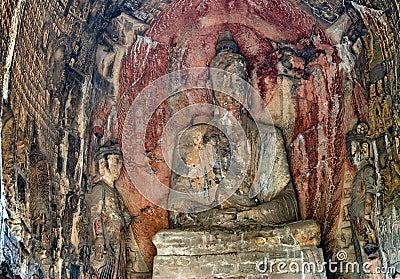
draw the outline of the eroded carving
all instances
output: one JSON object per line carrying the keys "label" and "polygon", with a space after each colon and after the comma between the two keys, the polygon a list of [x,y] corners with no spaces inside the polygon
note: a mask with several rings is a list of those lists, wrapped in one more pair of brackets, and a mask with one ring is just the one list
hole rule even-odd
{"label": "eroded carving", "polygon": [[97,71],[101,77],[109,83],[113,88],[114,94],[117,94],[119,86],[119,76],[122,60],[125,55],[127,50],[133,43],[136,39],[136,36],[146,30],[149,26],[135,19],[124,13],[121,14],[121,15],[111,20],[110,24],[105,32],[102,36],[101,44],[98,45],[96,53],[96,57]]}
{"label": "eroded carving", "polygon": [[101,278],[125,278],[125,254],[124,232],[131,222],[131,217],[129,213],[121,200],[117,191],[114,186],[115,181],[119,178],[122,162],[121,152],[118,145],[114,142],[110,142],[101,147],[95,155],[96,172],[98,176],[94,181],[94,185],[91,191],[86,197],[88,205],[90,218],[90,232],[92,236],[92,248],[90,258],[90,262],[94,273]]}
{"label": "eroded carving", "polygon": [[91,191],[86,198],[89,210],[90,224],[90,230],[92,241],[92,247],[90,255],[90,263],[94,274],[100,278],[125,278],[134,274],[142,273],[147,273],[148,269],[144,262],[131,229],[130,228],[132,217],[122,201],[120,196],[114,185],[115,181],[119,178],[122,162],[121,152],[118,144],[113,141],[109,141],[97,151],[94,158],[97,177],[92,181],[95,183]]}
{"label": "eroded carving", "polygon": [[[290,175],[284,141],[281,130],[269,125],[265,134],[259,135],[254,122],[248,114],[235,99],[221,92],[214,92],[215,99],[219,106],[230,112],[244,127],[248,141],[238,144],[246,144],[250,147],[251,165],[246,173],[240,173],[246,177],[237,190],[226,201],[222,202],[225,192],[219,186],[222,179],[226,185],[235,185],[240,174],[235,174],[224,177],[229,166],[231,150],[226,138],[221,132],[206,125],[193,126],[187,133],[193,139],[179,144],[177,150],[189,150],[186,155],[180,154],[189,168],[189,178],[183,175],[173,174],[171,184],[172,189],[188,194],[188,200],[177,197],[172,191],[169,197],[169,203],[175,211],[170,213],[170,221],[174,227],[198,226],[202,227],[217,226],[232,228],[253,225],[271,226],[286,223],[297,220],[298,216],[297,202]],[[239,54],[239,50],[229,31],[225,31],[220,36],[217,47],[217,55],[211,63],[211,67],[219,68],[236,75],[243,79],[247,79],[246,60]],[[231,129],[233,120],[223,114],[227,112],[220,111],[218,118],[221,123],[227,127],[228,132],[236,133]],[[270,162],[268,144],[276,138],[276,157]],[[217,76],[210,79],[212,83],[232,83],[236,81]],[[268,164],[273,164],[271,176],[263,174],[263,168],[267,169]],[[197,203],[189,198],[202,191],[203,196],[197,196]],[[213,209],[194,213],[203,206],[208,206]],[[255,196],[252,191],[253,182],[260,193]],[[238,162],[244,167],[238,172],[245,172],[244,162]],[[257,169],[261,168],[257,177]],[[241,87],[235,89],[240,91]],[[233,138],[237,138],[234,134]]]}
{"label": "eroded carving", "polygon": [[[319,243],[320,235],[319,225],[313,221],[309,222],[294,222],[298,217],[297,201],[288,164],[284,139],[281,131],[274,126],[255,122],[251,116],[236,99],[226,93],[213,91],[215,102],[220,109],[214,111],[212,123],[218,123],[218,128],[205,124],[197,124],[187,129],[179,135],[170,187],[174,190],[169,193],[170,221],[174,229],[161,231],[152,238],[158,250],[154,262],[153,278],[243,278],[252,277],[259,251],[269,257],[276,253],[282,258],[293,258],[288,255],[299,251],[313,257],[312,262],[319,262],[322,257],[315,246],[313,251],[305,251],[304,246],[313,247]],[[248,78],[246,61],[228,30],[220,35],[217,47],[217,56],[211,61],[211,67],[222,69],[235,75],[219,74],[211,75],[211,84],[221,83],[236,96],[245,92],[240,81]],[[241,149],[246,146],[249,151],[248,156],[237,156],[234,149]],[[234,127],[236,121],[242,127],[245,137],[241,137],[241,131]],[[187,165],[187,173],[179,163],[179,157]],[[324,274],[315,274],[315,278],[326,278]],[[252,267],[246,269],[241,266],[243,262]],[[265,277],[275,276],[273,270]],[[282,255],[282,248],[289,254]],[[254,277],[260,277],[259,271]],[[295,231],[289,228],[296,227]]]}
{"label": "eroded carving", "polygon": [[364,262],[368,259],[375,259],[379,257],[379,249],[377,239],[374,216],[376,215],[374,206],[376,201],[377,187],[377,180],[375,168],[371,162],[372,156],[372,148],[370,140],[366,136],[369,127],[364,123],[360,123],[356,128],[348,134],[347,141],[347,150],[350,161],[356,168],[356,174],[353,180],[352,187],[350,212],[350,218],[352,226],[356,254],[359,262]]}

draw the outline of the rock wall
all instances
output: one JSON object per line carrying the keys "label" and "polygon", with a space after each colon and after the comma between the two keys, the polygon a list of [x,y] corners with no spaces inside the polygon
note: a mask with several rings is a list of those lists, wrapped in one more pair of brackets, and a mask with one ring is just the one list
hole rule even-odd
{"label": "rock wall", "polygon": [[[10,72],[10,80],[4,82],[3,93],[3,120],[2,141],[5,191],[7,202],[7,213],[6,224],[9,228],[10,236],[17,240],[14,271],[22,278],[40,277],[67,278],[73,270],[84,264],[84,258],[80,258],[80,253],[84,253],[84,238],[81,210],[83,205],[80,196],[83,190],[83,141],[85,125],[84,98],[87,89],[83,85],[90,70],[89,64],[85,64],[84,60],[89,59],[93,38],[84,31],[84,23],[89,11],[89,4],[45,1],[38,3],[27,1],[21,1],[20,20]],[[80,42],[87,40],[88,44],[84,45]],[[12,9],[12,5],[7,6]]]}
{"label": "rock wall", "polygon": [[[86,187],[86,179],[84,174],[86,129],[87,121],[88,100],[93,63],[87,63],[93,59],[92,53],[95,47],[96,35],[100,30],[97,20],[101,21],[101,16],[93,20],[95,9],[88,1],[43,1],[39,3],[27,1],[2,2],[2,26],[3,30],[2,49],[8,47],[7,51],[2,53],[2,82],[3,125],[2,134],[3,166],[3,178],[6,202],[5,228],[6,234],[15,246],[12,253],[13,262],[5,265],[12,266],[13,272],[23,278],[78,278],[80,272],[85,272],[87,243],[83,196]],[[9,67],[4,59],[5,55],[12,58]],[[15,34],[15,46],[9,47],[13,37]]]}
{"label": "rock wall", "polygon": [[[40,2],[24,1],[2,1],[1,24],[2,152],[5,208],[2,213],[5,219],[3,236],[9,252],[5,253],[4,273],[19,273],[22,279],[36,275],[45,278],[78,278],[79,274],[89,274],[88,261],[89,250],[84,195],[88,192],[94,171],[91,164],[95,150],[109,139],[122,140],[123,123],[128,109],[139,92],[158,77],[175,70],[209,65],[214,53],[219,32],[230,30],[247,62],[251,83],[259,92],[270,112],[274,122],[284,133],[292,174],[299,198],[302,219],[315,219],[322,224],[322,242],[326,259],[344,249],[351,260],[355,259],[354,242],[348,212],[352,184],[356,171],[346,155],[346,134],[359,122],[367,123],[373,154],[372,159],[377,175],[377,196],[374,208],[374,223],[377,229],[382,263],[398,269],[399,163],[399,113],[398,60],[399,4],[395,1],[360,0],[351,2],[310,0],[304,1],[231,1],[213,0],[118,1],[49,0]],[[150,239],[158,231],[168,227],[168,213],[146,200],[131,183],[124,169],[116,186],[134,219],[132,229],[141,255],[150,270],[156,250]],[[169,186],[170,172],[161,154],[159,139],[165,124],[176,111],[191,104],[212,102],[209,95],[198,91],[188,91],[179,98],[169,100],[156,109],[148,127],[145,150],[158,180]]]}
{"label": "rock wall", "polygon": [[375,220],[378,232],[379,243],[381,248],[383,264],[387,266],[389,276],[400,273],[398,250],[399,230],[398,226],[399,216],[399,196],[398,192],[399,166],[399,93],[398,72],[397,68],[399,56],[399,51],[394,46],[398,41],[398,28],[399,10],[398,3],[382,3],[374,8],[368,8],[360,6],[356,6],[367,28],[364,39],[366,46],[368,40],[367,57],[369,72],[369,76],[364,77],[369,94],[369,121],[374,152],[374,162],[378,177],[378,195],[376,203],[376,213]]}

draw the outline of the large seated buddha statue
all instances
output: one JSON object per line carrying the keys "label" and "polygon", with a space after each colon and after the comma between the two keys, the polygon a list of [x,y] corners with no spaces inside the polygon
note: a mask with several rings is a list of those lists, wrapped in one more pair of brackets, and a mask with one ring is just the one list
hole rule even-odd
{"label": "large seated buddha statue", "polygon": [[[290,173],[284,139],[281,131],[269,123],[256,123],[250,111],[241,105],[244,99],[239,96],[246,93],[240,81],[247,80],[246,62],[230,32],[225,30],[220,36],[217,43],[216,56],[211,63],[211,69],[219,69],[216,74],[210,73],[216,107],[210,121],[197,122],[179,135],[172,164],[171,189],[168,199],[169,217],[171,229],[163,230],[153,236],[153,242],[158,250],[154,260],[153,279],[180,278],[273,278],[277,279],[302,278],[327,278],[324,271],[322,250],[316,247],[320,244],[320,227],[315,221],[298,221],[298,205]],[[291,273],[286,269],[292,263],[305,264],[312,263],[318,270],[308,272],[301,270],[297,273]],[[282,263],[286,270],[276,271],[275,263]]]}
{"label": "large seated buddha statue", "polygon": [[[270,125],[264,130],[264,134],[260,134],[255,123],[247,111],[242,108],[241,104],[230,95],[222,92],[214,91],[214,99],[217,106],[224,109],[220,113],[229,113],[236,118],[244,130],[247,139],[245,143],[229,142],[225,134],[213,126],[205,124],[196,125],[185,131],[178,145],[179,155],[187,165],[189,170],[187,175],[173,174],[170,188],[180,193],[187,193],[183,197],[172,192],[169,197],[170,219],[172,227],[185,227],[198,226],[202,227],[217,226],[230,228],[249,225],[274,226],[298,220],[298,206],[289,169],[283,136],[280,130]],[[211,63],[211,68],[216,68],[229,73],[236,78],[246,80],[247,74],[246,63],[229,31],[225,31],[220,35],[217,46],[217,54]],[[227,173],[230,166],[232,150],[238,144],[247,144],[250,159],[248,169],[238,170],[245,173]],[[227,81],[222,77],[217,75],[210,78],[213,85],[219,82],[235,83],[231,80]],[[220,125],[232,126],[230,119],[219,114]],[[236,185],[236,189],[229,193],[229,185]],[[271,148],[275,148],[275,158],[271,158]],[[231,130],[231,139],[236,140],[235,132]],[[242,182],[237,186],[240,175],[245,177]],[[223,180],[225,187],[220,187]],[[274,143],[275,147],[270,144]]]}

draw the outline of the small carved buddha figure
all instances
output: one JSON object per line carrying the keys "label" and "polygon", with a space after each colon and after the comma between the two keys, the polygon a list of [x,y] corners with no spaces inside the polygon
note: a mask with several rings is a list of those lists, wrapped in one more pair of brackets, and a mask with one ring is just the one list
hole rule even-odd
{"label": "small carved buddha figure", "polygon": [[90,260],[95,275],[103,279],[125,278],[125,251],[124,234],[131,221],[131,217],[129,213],[121,200],[117,191],[114,186],[115,182],[119,177],[122,164],[120,146],[112,141],[100,147],[94,158],[96,164],[95,166],[98,176],[91,191],[86,198],[88,206],[90,219],[92,238],[92,250]]}
{"label": "small carved buddha figure", "polygon": [[379,257],[378,246],[375,228],[373,224],[373,220],[374,204],[376,192],[376,181],[375,168],[370,162],[370,144],[364,136],[360,135],[356,136],[349,136],[347,146],[349,158],[356,168],[356,174],[353,180],[352,187],[350,214],[350,218],[355,239],[356,248],[359,260],[364,262],[361,249],[363,249],[368,259],[374,259]]}
{"label": "small carved buddha figure", "polygon": [[[254,121],[236,100],[225,93],[214,91],[214,99],[218,106],[224,109],[216,112],[215,119],[226,128],[226,133],[230,133],[232,141],[239,139],[232,128],[232,118],[227,117],[225,113],[230,113],[242,126],[247,138],[244,142],[228,142],[226,136],[220,131],[216,134],[206,130],[203,137],[211,137],[215,139],[209,150],[201,143],[200,147],[194,148],[189,154],[204,154],[196,156],[194,161],[188,156],[186,162],[190,169],[190,163],[195,161],[195,165],[204,160],[209,162],[201,162],[203,171],[194,170],[196,180],[176,174],[172,174],[171,188],[178,192],[188,193],[187,198],[178,195],[172,190],[169,196],[169,206],[173,209],[170,213],[171,227],[208,227],[215,226],[229,228],[237,228],[247,226],[274,226],[298,220],[298,205],[290,174],[283,136],[280,130],[270,125],[266,125],[266,134],[260,135]],[[243,56],[239,53],[239,49],[230,32],[226,31],[220,34],[217,45],[217,56],[211,61],[211,67],[220,69],[234,75],[216,75],[211,77],[211,84],[220,83],[235,96],[239,94],[246,94],[237,81],[246,80],[248,76],[246,62]],[[236,148],[240,145],[247,145],[250,149],[250,167],[238,170],[242,174],[234,173],[227,174],[230,164],[232,148]],[[197,196],[197,201],[190,193],[194,192],[194,187],[199,187],[204,184],[204,180],[212,180],[212,185],[216,190],[212,192],[207,204]],[[275,159],[271,158],[269,145],[273,138],[276,138]],[[244,176],[245,178],[233,193],[226,193],[230,185],[238,185],[238,177]],[[263,170],[272,165],[272,175]],[[203,142],[195,138],[200,134],[193,133],[194,142]],[[200,210],[202,206],[207,206],[212,209]],[[221,180],[227,186],[220,187]],[[245,165],[240,162],[235,162],[240,166]],[[202,179],[198,179],[198,175],[202,175]],[[196,125],[190,129],[197,129]],[[210,156],[205,154],[215,154]]]}

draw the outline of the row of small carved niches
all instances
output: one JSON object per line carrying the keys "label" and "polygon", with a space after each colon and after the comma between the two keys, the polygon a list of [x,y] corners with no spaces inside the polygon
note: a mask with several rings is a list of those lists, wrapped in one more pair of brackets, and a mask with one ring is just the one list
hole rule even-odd
{"label": "row of small carved niches", "polygon": [[5,246],[3,251],[6,259],[10,256],[9,264],[12,271],[16,274],[28,274],[29,264],[32,263],[34,258],[39,259],[43,254],[42,250],[38,250],[39,246],[34,243],[40,243],[45,246],[48,242],[49,223],[45,229],[46,218],[49,214],[48,209],[50,203],[44,199],[49,198],[50,190],[48,167],[43,155],[36,147],[34,138],[35,134],[34,121],[29,117],[23,117],[25,112],[21,110],[19,115],[15,115],[9,104],[6,101],[3,105],[2,151],[4,186],[6,199],[5,218],[5,231],[2,235],[2,239]]}
{"label": "row of small carved niches", "polygon": [[[75,253],[70,240],[76,240],[74,232],[83,226],[76,216],[82,205],[79,201],[79,190],[75,195],[71,195],[70,185],[82,185],[75,182],[82,176],[76,172],[77,160],[80,155],[79,133],[77,126],[81,124],[77,117],[80,112],[81,87],[84,81],[82,76],[91,63],[86,63],[92,59],[86,56],[93,44],[90,39],[93,34],[85,35],[80,25],[74,24],[80,21],[51,8],[59,1],[43,1],[39,3],[29,3],[25,6],[24,19],[21,24],[14,57],[14,65],[12,75],[10,101],[13,111],[17,112],[14,116],[15,127],[12,129],[16,138],[7,139],[16,146],[9,149],[15,159],[10,161],[14,180],[6,186],[10,195],[6,205],[15,212],[9,220],[10,230],[19,243],[18,252],[19,263],[16,273],[32,278],[41,274],[51,277],[67,278],[68,271],[62,271],[59,267],[67,270],[71,264],[80,263],[73,255],[78,255],[83,248]],[[87,44],[82,52],[79,41],[83,37]],[[58,133],[68,125],[67,133]],[[33,142],[39,150],[33,151]],[[70,259],[64,262],[62,258]]]}
{"label": "row of small carved niches", "polygon": [[[36,129],[33,119],[28,117],[26,122],[17,117],[15,118],[10,108],[9,118],[3,119],[2,146],[7,213],[6,228],[10,232],[5,234],[11,240],[13,249],[9,249],[16,260],[14,271],[18,274],[24,274],[29,277],[42,272],[49,276],[60,274],[63,271],[56,269],[62,262],[61,257],[68,258],[64,265],[76,264],[84,262],[84,256],[81,260],[78,255],[85,255],[84,239],[81,238],[87,234],[81,229],[84,228],[81,211],[84,204],[80,201],[79,183],[74,179],[80,175],[76,168],[80,145],[79,137],[68,134],[62,147],[56,146],[54,151],[62,160],[57,160],[57,155],[51,160],[44,154],[37,138]],[[74,186],[74,191],[68,186]]]}
{"label": "row of small carved niches", "polygon": [[[378,233],[378,239],[381,250],[384,265],[396,269],[397,273],[400,273],[400,256],[399,252],[400,246],[400,163],[399,157],[400,153],[400,126],[398,120],[399,111],[396,104],[393,102],[386,108],[389,113],[392,121],[383,122],[383,128],[380,134],[375,137],[373,141],[374,152],[376,156],[374,160],[377,172],[378,182],[378,197],[375,205],[376,217],[376,226]],[[397,97],[393,93],[386,96]],[[378,117],[381,115],[372,115],[372,117]],[[384,111],[383,117],[387,116]]]}
{"label": "row of small carved niches", "polygon": [[[372,129],[371,130],[372,143],[374,152],[374,163],[377,174],[377,196],[375,204],[375,221],[382,260],[382,265],[392,268],[390,275],[395,274],[394,268],[400,274],[400,254],[398,253],[400,246],[400,186],[400,134],[399,109],[398,104],[399,100],[397,91],[392,87],[397,85],[391,74],[376,82],[377,84],[371,86],[370,112],[369,116]],[[388,85],[393,79],[393,82],[388,91]]]}
{"label": "row of small carved niches", "polygon": [[[353,49],[357,56],[355,76],[358,83],[363,87],[367,100],[368,123],[363,123],[359,128],[365,127],[363,132],[355,127],[353,134],[361,140],[368,142],[369,156],[369,162],[373,167],[375,173],[373,213],[372,219],[379,249],[379,265],[390,266],[399,261],[398,249],[400,245],[398,239],[400,238],[398,225],[399,201],[399,146],[400,138],[398,117],[399,113],[398,107],[399,97],[395,67],[398,54],[395,48],[396,34],[393,22],[397,15],[393,13],[386,13],[378,18],[373,16],[376,12],[368,7],[355,5],[355,11],[360,17],[360,21],[364,24],[350,30],[349,36],[354,42]],[[341,214],[338,229],[338,236],[337,252],[342,251],[346,253],[348,263],[357,260],[356,254],[361,252],[355,249],[359,241],[355,236],[355,229],[351,221],[352,196],[353,186],[358,172],[351,163],[347,161],[344,177],[344,182],[342,195]],[[339,278],[358,278],[359,274],[337,274]],[[394,0],[387,3],[379,3],[379,5],[386,5],[396,11]],[[361,3],[357,4],[366,5],[376,5],[373,3]],[[360,113],[360,118],[366,120],[366,116]],[[363,45],[362,49],[357,49],[357,45]],[[367,262],[370,259],[362,259]]]}
{"label": "row of small carved niches", "polygon": [[[380,257],[382,265],[390,265],[399,262],[400,258],[398,252],[400,245],[400,229],[399,225],[400,201],[400,169],[399,165],[400,143],[398,124],[393,122],[393,115],[397,114],[396,107],[391,103],[384,101],[391,98],[389,94],[382,98],[384,106],[383,115],[379,114],[382,110],[375,109],[376,114],[370,114],[370,117],[375,117],[373,124],[365,124],[365,127],[375,125],[375,130],[372,129],[364,138],[369,142],[370,158],[370,162],[374,167],[376,174],[375,197],[373,210],[374,214],[373,219],[380,248]],[[346,251],[349,260],[354,259],[355,253],[353,245],[355,240],[349,214],[350,209],[352,202],[351,197],[353,178],[352,167],[349,163],[345,171],[345,178],[342,197],[341,217],[339,225],[340,231],[339,246],[341,250]]]}
{"label": "row of small carved niches", "polygon": [[[360,123],[353,131],[355,137],[364,138],[360,141],[367,141],[369,157],[368,160],[375,172],[375,182],[373,186],[374,199],[372,212],[373,212],[372,220],[376,242],[379,246],[378,259],[374,264],[389,268],[392,275],[399,271],[398,263],[400,259],[398,251],[400,246],[400,228],[399,224],[400,202],[400,169],[399,165],[400,145],[400,135],[397,121],[396,123],[398,113],[397,108],[392,100],[392,96],[397,96],[389,91],[383,89],[389,78],[386,76],[370,87],[369,115],[370,119],[370,123]],[[354,224],[352,224],[350,214],[353,201],[351,196],[355,181],[357,179],[357,172],[352,164],[347,163],[344,177],[345,177],[342,195],[341,214],[339,224],[339,234],[337,250],[346,252],[348,263],[357,260],[357,249],[354,248],[358,241],[354,233]],[[342,278],[357,278],[358,274],[341,274]],[[363,261],[370,261],[368,258]]]}

